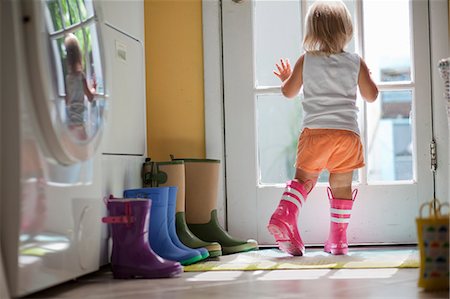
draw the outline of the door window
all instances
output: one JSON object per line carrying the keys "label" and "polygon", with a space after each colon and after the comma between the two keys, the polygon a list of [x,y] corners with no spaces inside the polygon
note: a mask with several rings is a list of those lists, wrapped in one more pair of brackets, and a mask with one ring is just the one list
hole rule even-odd
{"label": "door window", "polygon": [[[414,85],[411,79],[411,61],[410,6],[408,0],[401,0],[390,3],[371,1],[365,1],[362,10],[364,25],[358,28],[358,21],[355,16],[355,1],[345,2],[354,19],[355,31],[361,31],[360,39],[365,43],[358,51],[362,54],[364,48],[364,56],[381,91],[379,99],[367,107],[362,100],[358,98],[358,105],[362,111],[369,109],[366,119],[367,141],[367,180],[372,181],[387,181],[410,180],[414,179],[413,168],[413,149],[410,119]],[[301,1],[255,1],[255,48],[256,64],[255,69],[257,124],[258,159],[260,184],[280,184],[293,177],[295,171],[293,167],[297,145],[298,133],[301,129],[302,112],[300,102],[302,98],[302,93],[292,102],[283,100],[283,95],[264,95],[266,86],[279,86],[279,79],[271,73],[275,62],[273,58],[279,57],[288,58],[293,65],[302,51],[302,26]],[[319,182],[325,182],[329,179],[326,170],[320,175]],[[355,51],[355,37],[349,44],[346,51]],[[360,117],[360,127],[364,127],[365,118]],[[303,8],[307,9],[312,2],[308,1]],[[354,179],[358,180],[359,176],[356,171]],[[287,114],[281,107],[289,109]],[[278,20],[271,23],[267,20]]]}

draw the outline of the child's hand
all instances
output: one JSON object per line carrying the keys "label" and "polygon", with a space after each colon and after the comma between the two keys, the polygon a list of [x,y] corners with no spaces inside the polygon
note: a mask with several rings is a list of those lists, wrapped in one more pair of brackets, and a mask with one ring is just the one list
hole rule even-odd
{"label": "child's hand", "polygon": [[92,82],[93,89],[96,90],[97,86],[97,82],[95,77],[93,77]]}
{"label": "child's hand", "polygon": [[[93,77],[91,81],[92,88],[90,90],[93,95],[95,95],[97,92],[97,82],[95,77]],[[95,100],[95,97],[92,99]]]}
{"label": "child's hand", "polygon": [[276,64],[278,71],[273,71],[274,74],[283,82],[287,79],[288,79],[291,74],[291,67],[288,59],[285,60],[281,59],[280,60],[280,65],[278,64]]}

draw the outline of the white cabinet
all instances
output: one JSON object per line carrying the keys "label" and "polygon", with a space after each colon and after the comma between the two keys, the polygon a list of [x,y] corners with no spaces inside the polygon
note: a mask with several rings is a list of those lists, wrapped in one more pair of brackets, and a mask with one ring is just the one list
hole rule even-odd
{"label": "white cabinet", "polygon": [[[146,109],[145,82],[145,70],[144,47],[143,42],[106,24],[102,26],[102,36],[104,44],[105,60],[105,70],[107,78],[107,82],[109,82],[108,93],[111,96],[108,98],[107,123],[102,151],[105,154],[114,154],[145,155],[146,130],[145,113]],[[129,22],[130,24],[138,22],[139,17],[135,22]]]}
{"label": "white cabinet", "polygon": [[111,25],[121,31],[143,42],[144,40],[144,1],[135,1],[124,0],[108,1],[102,0],[100,1],[102,8],[102,16],[105,23]]}

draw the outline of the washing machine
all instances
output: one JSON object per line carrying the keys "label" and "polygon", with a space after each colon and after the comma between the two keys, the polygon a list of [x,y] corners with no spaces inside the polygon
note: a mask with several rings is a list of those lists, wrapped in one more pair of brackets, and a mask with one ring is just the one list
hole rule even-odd
{"label": "washing machine", "polygon": [[106,116],[108,111],[108,85],[105,79],[104,51],[101,34],[100,8],[98,3],[88,0],[7,1],[0,2],[1,24],[1,105],[0,112],[1,146],[0,245],[10,297],[20,297],[98,270],[101,263],[102,231],[101,217],[106,213],[103,201],[101,149]]}

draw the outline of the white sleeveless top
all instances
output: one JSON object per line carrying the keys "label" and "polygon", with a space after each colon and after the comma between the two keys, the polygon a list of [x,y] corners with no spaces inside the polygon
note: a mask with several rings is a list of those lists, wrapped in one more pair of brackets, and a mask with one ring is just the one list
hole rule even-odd
{"label": "white sleeveless top", "polygon": [[84,124],[85,120],[85,114],[86,110],[85,103],[85,97],[83,85],[84,76],[81,72],[73,74],[71,73],[66,76],[66,92],[68,100],[67,111],[67,116],[69,124],[74,125],[80,125]]}
{"label": "white sleeveless top", "polygon": [[304,57],[303,72],[303,89],[304,97],[302,104],[304,113],[303,124],[303,128],[326,129],[339,129],[352,131],[359,135],[360,133],[357,121],[357,114],[359,110],[356,106],[357,85],[360,67],[360,58],[358,54],[344,52],[337,54],[333,54],[329,56],[306,53]]}

